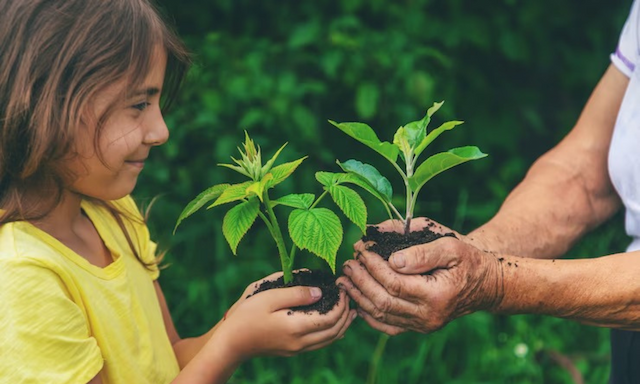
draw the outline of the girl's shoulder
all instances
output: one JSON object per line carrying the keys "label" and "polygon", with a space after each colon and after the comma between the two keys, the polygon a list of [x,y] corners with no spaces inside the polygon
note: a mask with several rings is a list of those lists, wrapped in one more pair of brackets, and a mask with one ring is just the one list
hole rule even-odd
{"label": "girl's shoulder", "polygon": [[57,253],[55,243],[58,241],[50,235],[27,222],[16,221],[4,224],[0,226],[0,263],[11,260],[26,259],[30,259],[35,260],[40,259],[47,260]]}

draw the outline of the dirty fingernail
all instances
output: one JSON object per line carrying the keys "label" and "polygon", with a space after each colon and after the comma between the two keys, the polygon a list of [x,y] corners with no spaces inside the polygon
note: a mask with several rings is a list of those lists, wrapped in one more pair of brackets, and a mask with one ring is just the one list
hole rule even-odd
{"label": "dirty fingernail", "polygon": [[343,273],[347,274],[348,276],[351,272],[352,271],[350,266],[346,264],[344,265],[343,266]]}
{"label": "dirty fingernail", "polygon": [[316,287],[311,287],[310,289],[310,293],[312,297],[312,298],[316,299],[321,297],[322,296],[322,292],[320,288]]}
{"label": "dirty fingernail", "polygon": [[402,268],[406,265],[405,256],[403,253],[397,253],[392,256],[392,262],[396,268]]}

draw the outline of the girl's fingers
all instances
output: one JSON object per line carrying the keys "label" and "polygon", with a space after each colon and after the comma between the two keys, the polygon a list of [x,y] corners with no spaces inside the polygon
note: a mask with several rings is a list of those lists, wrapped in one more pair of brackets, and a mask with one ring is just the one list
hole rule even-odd
{"label": "girl's fingers", "polygon": [[316,287],[297,286],[293,287],[272,289],[261,292],[251,298],[259,298],[260,304],[266,306],[268,312],[272,313],[282,310],[288,310],[293,307],[304,306],[312,304],[318,301],[322,296],[322,291]]}
{"label": "girl's fingers", "polygon": [[294,330],[301,337],[333,328],[341,319],[348,310],[348,300],[345,292],[341,290],[339,294],[339,301],[333,309],[325,314],[320,314],[316,312],[306,313],[291,310],[290,307],[279,311],[279,315],[282,317],[280,321],[290,323],[289,329]]}
{"label": "girl's fingers", "polygon": [[261,284],[267,281],[274,281],[278,279],[284,273],[280,272],[275,272],[265,277],[255,281],[248,285],[244,291],[241,298],[242,299],[246,298],[247,296],[252,294],[259,288]]}
{"label": "girl's fingers", "polygon": [[357,315],[356,310],[348,310],[345,314],[337,324],[330,329],[320,332],[314,334],[310,334],[308,339],[304,342],[310,344],[301,351],[310,351],[322,348],[331,344],[337,340],[343,338],[346,331],[350,326]]}

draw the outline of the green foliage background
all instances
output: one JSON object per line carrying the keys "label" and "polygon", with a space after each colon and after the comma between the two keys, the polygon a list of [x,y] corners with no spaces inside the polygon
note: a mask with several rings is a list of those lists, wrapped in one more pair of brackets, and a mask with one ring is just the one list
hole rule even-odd
{"label": "green foliage background", "polygon": [[[183,206],[205,187],[225,181],[235,181],[233,172],[216,166],[234,156],[246,129],[269,157],[285,140],[290,143],[280,160],[289,161],[308,154],[309,158],[276,194],[321,192],[312,174],[319,170],[338,171],[334,161],[356,157],[386,170],[377,155],[332,127],[326,120],[367,122],[388,141],[400,124],[419,119],[434,101],[446,100],[431,127],[451,119],[466,120],[464,125],[441,136],[429,149],[436,152],[463,145],[477,145],[490,157],[463,165],[436,178],[426,186],[416,211],[465,233],[489,219],[536,158],[560,140],[570,128],[607,65],[632,1],[470,0],[343,0],[339,1],[271,0],[163,0],[159,1],[194,54],[196,61],[176,107],[166,115],[171,133],[170,142],[154,152],[134,194],[141,204],[159,196],[151,211],[150,224],[153,236],[168,253],[161,281],[178,329],[183,337],[199,335],[213,326],[249,283],[280,268],[274,244],[263,227],[255,225],[233,256],[221,232],[224,207],[198,213],[183,223],[175,236],[170,233]],[[479,313],[455,321],[432,335],[405,334],[389,339],[376,372],[377,383],[573,383],[569,371],[558,363],[557,354],[569,357],[587,383],[606,383],[609,367],[608,331],[558,319],[528,315],[508,317]],[[232,383],[366,383],[380,335],[357,320],[344,338],[328,348],[291,358],[258,358],[241,365]],[[593,257],[623,250],[627,242],[620,215],[576,246],[569,257]],[[357,228],[344,221],[347,230],[337,265],[352,256],[351,244],[360,237]],[[369,201],[371,224],[386,218],[377,201]],[[301,254],[297,266],[324,267],[319,259]]]}

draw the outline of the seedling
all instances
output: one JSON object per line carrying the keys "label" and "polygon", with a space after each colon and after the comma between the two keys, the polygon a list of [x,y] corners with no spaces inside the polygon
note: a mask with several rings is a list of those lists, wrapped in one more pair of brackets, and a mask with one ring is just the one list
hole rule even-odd
{"label": "seedling", "polygon": [[[443,102],[433,104],[421,120],[412,122],[400,127],[396,132],[393,139],[393,143],[381,142],[371,127],[366,124],[358,122],[351,122],[339,123],[329,120],[329,122],[350,136],[377,152],[390,162],[398,172],[404,182],[406,199],[405,212],[403,216],[392,202],[393,189],[390,182],[374,167],[356,160],[349,160],[339,164],[345,174],[332,174],[331,182],[337,185],[348,182],[359,185],[380,200],[384,204],[388,214],[392,219],[394,213],[404,225],[404,233],[408,235],[418,195],[424,185],[436,175],[455,166],[471,160],[475,160],[488,156],[474,146],[467,146],[452,149],[446,152],[434,154],[419,164],[418,159],[424,150],[441,134],[463,123],[462,121],[449,121],[444,123],[439,127],[427,133],[427,127],[433,114],[442,106]],[[404,162],[404,170],[398,163],[398,157]]]}
{"label": "seedling", "polygon": [[[364,232],[366,228],[367,214],[364,202],[358,194],[349,188],[337,185],[325,186],[324,191],[318,198],[312,193],[290,194],[272,201],[269,191],[289,177],[306,158],[306,156],[294,161],[274,166],[276,159],[286,144],[281,147],[269,161],[262,165],[261,150],[245,131],[245,142],[240,150],[241,159],[231,158],[235,164],[218,164],[246,176],[250,180],[236,184],[220,184],[212,186],[201,193],[184,208],[177,221],[174,232],[182,221],[213,200],[207,209],[228,203],[239,202],[224,215],[222,231],[232,251],[236,256],[238,244],[259,216],[265,224],[276,244],[286,284],[292,281],[292,271],[297,249],[305,249],[326,261],[335,275],[336,253],[342,241],[343,231],[340,220],[334,212],[327,208],[317,207],[318,203],[328,194],[349,220],[353,222]],[[278,205],[293,208],[288,217],[288,232],[292,243],[288,248],[279,223],[274,210]],[[315,176],[321,180],[322,171]]]}

